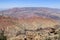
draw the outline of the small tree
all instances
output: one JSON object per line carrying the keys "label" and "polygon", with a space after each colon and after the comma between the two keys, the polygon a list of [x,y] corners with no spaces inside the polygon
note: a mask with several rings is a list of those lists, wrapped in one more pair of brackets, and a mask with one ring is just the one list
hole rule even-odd
{"label": "small tree", "polygon": [[44,40],[51,40],[51,38],[49,37]]}
{"label": "small tree", "polygon": [[58,34],[59,34],[58,40],[60,40],[60,30]]}
{"label": "small tree", "polygon": [[4,36],[4,31],[2,30],[0,30],[0,40],[7,40],[6,36]]}

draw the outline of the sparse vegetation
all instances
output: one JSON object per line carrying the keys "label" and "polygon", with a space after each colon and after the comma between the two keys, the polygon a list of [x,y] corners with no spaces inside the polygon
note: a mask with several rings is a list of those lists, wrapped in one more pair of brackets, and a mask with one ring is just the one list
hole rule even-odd
{"label": "sparse vegetation", "polygon": [[0,40],[7,40],[7,38],[8,37],[4,36],[4,31],[1,30],[0,33]]}

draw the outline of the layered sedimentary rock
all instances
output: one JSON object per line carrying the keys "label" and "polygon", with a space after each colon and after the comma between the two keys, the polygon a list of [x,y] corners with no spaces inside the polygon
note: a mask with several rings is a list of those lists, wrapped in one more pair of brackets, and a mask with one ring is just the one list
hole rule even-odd
{"label": "layered sedimentary rock", "polygon": [[[54,10],[47,8],[12,8],[14,9],[5,10],[0,12],[0,35],[3,31],[4,32],[4,36],[8,37],[7,38],[7,40],[45,40],[50,38],[50,39],[54,40],[55,38],[55,36],[58,40],[60,27],[59,21],[60,23],[60,16],[58,16],[59,14],[59,11],[55,12],[57,10],[52,9]],[[57,12],[58,14],[56,14]],[[51,10],[52,10],[52,11],[51,12]]]}

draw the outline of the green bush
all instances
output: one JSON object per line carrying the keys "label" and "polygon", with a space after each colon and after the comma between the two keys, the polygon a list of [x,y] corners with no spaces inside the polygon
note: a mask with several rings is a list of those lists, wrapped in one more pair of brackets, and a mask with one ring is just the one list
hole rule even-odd
{"label": "green bush", "polygon": [[6,36],[4,36],[4,31],[0,30],[0,40],[7,40]]}
{"label": "green bush", "polygon": [[60,40],[60,29],[58,35],[59,33],[59,37],[58,40]]}
{"label": "green bush", "polygon": [[50,37],[46,37],[46,39],[44,40],[51,40],[51,38]]}

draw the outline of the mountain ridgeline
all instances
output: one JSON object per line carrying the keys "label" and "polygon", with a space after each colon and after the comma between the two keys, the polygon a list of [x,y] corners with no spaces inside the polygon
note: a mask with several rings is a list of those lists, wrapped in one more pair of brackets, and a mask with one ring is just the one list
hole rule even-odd
{"label": "mountain ridgeline", "polygon": [[24,7],[22,8],[14,8],[6,10],[0,11],[0,15],[8,16],[13,17],[19,18],[23,17],[28,18],[26,17],[36,16],[40,16],[50,18],[58,20],[60,20],[60,9],[47,8],[41,7]]}

